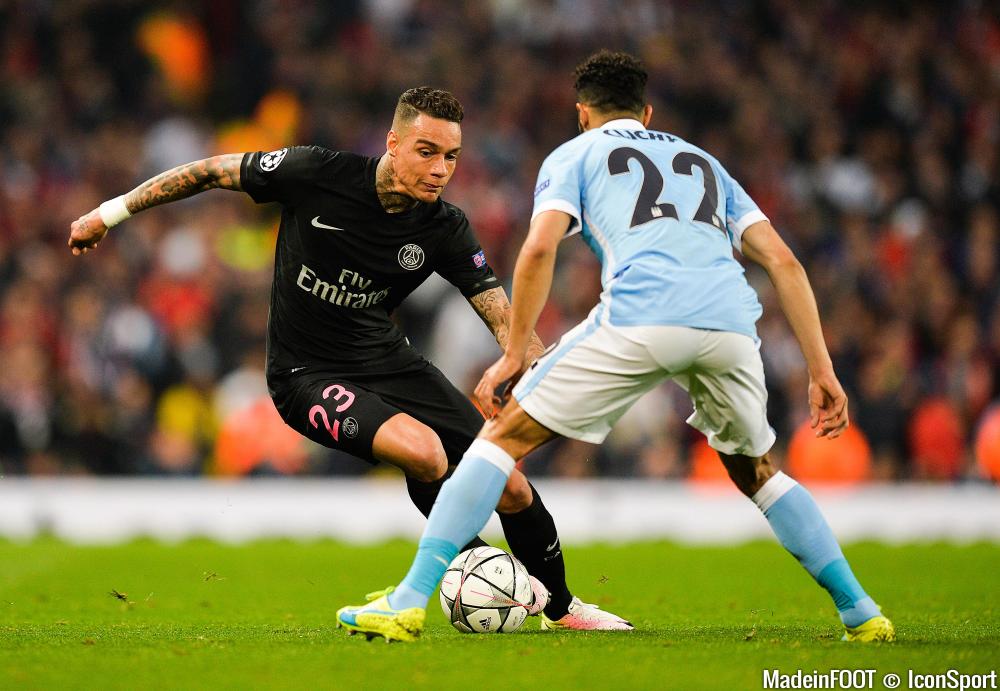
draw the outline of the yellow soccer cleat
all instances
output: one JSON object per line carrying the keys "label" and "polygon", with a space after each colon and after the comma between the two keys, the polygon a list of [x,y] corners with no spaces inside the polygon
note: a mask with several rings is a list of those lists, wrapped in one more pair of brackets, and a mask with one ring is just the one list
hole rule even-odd
{"label": "yellow soccer cleat", "polygon": [[395,588],[391,587],[384,590],[371,593],[365,596],[369,604],[358,606],[344,606],[337,611],[337,628],[345,627],[351,635],[360,632],[365,634],[367,640],[371,640],[377,636],[381,636],[388,642],[397,641],[414,642],[420,635],[423,629],[426,615],[425,609],[416,607],[398,610],[392,608],[387,597]]}
{"label": "yellow soccer cleat", "polygon": [[887,617],[880,615],[868,620],[856,627],[845,627],[845,632],[841,640],[845,641],[868,642],[891,642],[896,640],[894,625]]}

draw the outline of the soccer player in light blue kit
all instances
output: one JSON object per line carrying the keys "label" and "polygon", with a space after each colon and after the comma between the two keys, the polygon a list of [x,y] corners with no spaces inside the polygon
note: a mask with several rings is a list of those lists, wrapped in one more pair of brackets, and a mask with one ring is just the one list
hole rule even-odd
{"label": "soccer player in light blue kit", "polygon": [[399,586],[383,592],[368,605],[341,608],[337,625],[398,640],[412,640],[422,631],[426,604],[457,550],[483,527],[496,504],[516,460],[557,435],[600,444],[614,424],[639,397],[665,379],[673,379],[689,393],[695,408],[687,422],[704,433],[738,488],[759,507],[782,544],[832,597],[845,628],[844,641],[894,641],[894,627],[859,584],[812,496],[792,478],[775,469],[767,455],[776,437],[766,418],[766,391],[755,323],[763,310],[732,253],[734,248],[767,270],[807,362],[811,421],[817,436],[835,438],[849,425],[847,398],[837,379],[822,335],[816,302],[803,268],[751,198],[712,155],[672,135],[647,129],[653,110],[643,99],[647,75],[638,61],[627,54],[602,51],[588,58],[576,70],[577,111],[582,134],[555,150],[544,162],[539,175],[531,226],[514,271],[512,328],[504,355],[486,371],[475,392],[488,416],[500,402],[497,387],[519,375],[531,332],[549,294],[558,242],[578,231],[602,262],[603,293],[592,313],[522,374],[504,408],[486,424],[435,502],[412,568]]}

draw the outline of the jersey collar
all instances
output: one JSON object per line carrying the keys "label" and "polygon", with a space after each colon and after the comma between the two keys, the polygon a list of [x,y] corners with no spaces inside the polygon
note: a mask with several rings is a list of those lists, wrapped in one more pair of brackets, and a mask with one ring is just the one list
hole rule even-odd
{"label": "jersey collar", "polygon": [[618,118],[605,123],[598,129],[619,129],[640,130],[644,130],[646,129],[641,122],[633,118]]}

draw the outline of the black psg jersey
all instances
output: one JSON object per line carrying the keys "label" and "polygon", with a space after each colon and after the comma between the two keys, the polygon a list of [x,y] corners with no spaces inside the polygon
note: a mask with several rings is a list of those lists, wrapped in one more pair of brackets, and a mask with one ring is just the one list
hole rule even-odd
{"label": "black psg jersey", "polygon": [[375,181],[378,159],[311,146],[298,146],[278,150],[245,154],[241,168],[241,187],[257,202],[280,202],[283,207],[277,243],[268,330],[267,370],[269,377],[302,368],[347,369],[389,358],[407,348],[402,334],[388,316],[394,308],[435,270],[469,297],[499,285],[462,210],[440,200],[432,204],[420,203],[404,213],[386,213],[376,193]]}

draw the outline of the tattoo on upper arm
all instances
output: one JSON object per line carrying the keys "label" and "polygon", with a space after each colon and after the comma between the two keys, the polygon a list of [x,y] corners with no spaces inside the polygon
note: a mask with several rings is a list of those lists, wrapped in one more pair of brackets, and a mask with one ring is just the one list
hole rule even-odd
{"label": "tattoo on upper arm", "polygon": [[143,183],[127,194],[125,200],[129,211],[133,213],[161,204],[185,198],[206,190],[217,188],[238,191],[242,189],[240,185],[240,168],[244,154],[225,154],[185,164],[164,172]]}

